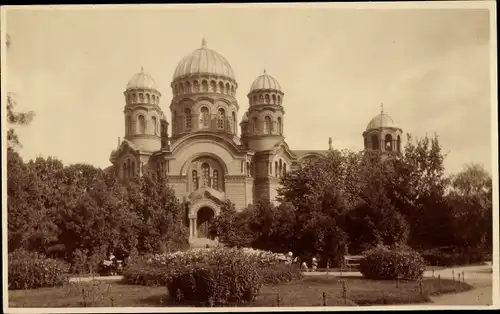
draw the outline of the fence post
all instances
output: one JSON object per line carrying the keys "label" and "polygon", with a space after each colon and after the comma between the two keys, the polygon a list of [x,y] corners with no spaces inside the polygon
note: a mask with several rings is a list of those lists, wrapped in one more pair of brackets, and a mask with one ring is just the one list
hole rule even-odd
{"label": "fence post", "polygon": [[114,307],[114,298],[112,295],[110,299],[111,303],[111,307]]}
{"label": "fence post", "polygon": [[462,281],[464,284],[465,280],[465,275],[464,277],[465,274],[463,270],[462,272]]}
{"label": "fence post", "polygon": [[438,278],[438,291],[441,292],[441,278],[439,273]]}
{"label": "fence post", "polygon": [[460,284],[461,280],[461,274],[459,271],[458,276],[458,281]]}
{"label": "fence post", "polygon": [[399,276],[396,280],[396,287],[399,288]]}
{"label": "fence post", "polygon": [[345,280],[342,282],[342,286],[343,294],[344,304],[347,304],[347,284]]}
{"label": "fence post", "polygon": [[85,292],[85,288],[82,288],[83,304],[84,307],[88,306],[87,305]]}
{"label": "fence post", "polygon": [[322,295],[323,295],[323,306],[326,306],[326,294],[324,291]]}
{"label": "fence post", "polygon": [[277,306],[280,307],[280,300],[281,302],[279,292],[277,295],[277,300],[276,298],[277,302]]}
{"label": "fence post", "polygon": [[434,279],[435,275],[435,271],[433,266],[432,268],[432,276]]}
{"label": "fence post", "polygon": [[419,283],[420,295],[423,296],[423,284],[422,280],[423,279],[419,280]]}
{"label": "fence post", "polygon": [[456,271],[452,270],[452,278],[454,282],[455,280],[455,272]]}

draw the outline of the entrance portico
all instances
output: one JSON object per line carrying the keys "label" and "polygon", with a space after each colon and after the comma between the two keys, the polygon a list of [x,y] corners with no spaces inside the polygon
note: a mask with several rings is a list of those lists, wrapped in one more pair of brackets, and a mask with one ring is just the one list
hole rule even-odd
{"label": "entrance portico", "polygon": [[211,219],[220,214],[220,206],[225,197],[224,198],[224,193],[208,188],[201,188],[194,192],[189,197],[188,204],[189,234],[189,239],[191,243],[193,239],[202,238],[208,238],[208,226]]}

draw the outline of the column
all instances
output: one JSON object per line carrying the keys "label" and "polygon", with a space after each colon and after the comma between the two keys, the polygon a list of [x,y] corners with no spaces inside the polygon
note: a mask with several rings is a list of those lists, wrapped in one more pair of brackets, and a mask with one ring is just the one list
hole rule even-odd
{"label": "column", "polygon": [[197,218],[194,218],[193,221],[193,237],[195,237],[196,239],[197,235]]}

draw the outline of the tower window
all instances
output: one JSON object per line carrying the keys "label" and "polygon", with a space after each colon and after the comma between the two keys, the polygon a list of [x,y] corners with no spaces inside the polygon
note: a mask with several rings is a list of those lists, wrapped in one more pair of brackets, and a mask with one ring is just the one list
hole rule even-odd
{"label": "tower window", "polygon": [[221,94],[224,93],[224,86],[223,82],[219,82],[219,91]]}
{"label": "tower window", "polygon": [[193,82],[194,92],[199,92],[200,90],[200,86],[198,82],[199,81],[194,80],[196,81]]}
{"label": "tower window", "polygon": [[218,110],[217,127],[219,129],[224,129],[225,112],[223,108],[221,108]]}
{"label": "tower window", "polygon": [[237,132],[237,126],[236,115],[234,111],[233,110],[232,115],[233,129],[233,133],[236,134]]}
{"label": "tower window", "polygon": [[191,110],[188,108],[186,108],[185,111],[185,128],[188,130],[192,128],[192,123]]}
{"label": "tower window", "polygon": [[272,97],[272,103],[275,104],[276,104],[276,95],[273,94]]}
{"label": "tower window", "polygon": [[278,163],[276,160],[275,165],[275,176],[278,177],[279,177],[279,174]]}
{"label": "tower window", "polygon": [[283,175],[286,174],[287,170],[287,166],[286,163],[283,163]]}
{"label": "tower window", "polygon": [[228,94],[230,93],[230,87],[229,83],[226,83],[226,88],[225,93]]}
{"label": "tower window", "polygon": [[252,120],[253,128],[253,132],[256,133],[258,132],[258,121],[256,117],[255,116]]}
{"label": "tower window", "polygon": [[388,151],[392,151],[393,149],[392,136],[389,134],[388,133],[385,137],[385,150]]}
{"label": "tower window", "polygon": [[267,93],[265,96],[265,100],[266,104],[269,104],[270,102],[270,97]]}
{"label": "tower window", "polygon": [[256,104],[257,102],[257,95],[254,95],[253,98],[253,104]]}
{"label": "tower window", "polygon": [[205,80],[203,80],[202,83],[203,92],[208,92],[208,82]]}
{"label": "tower window", "polygon": [[209,109],[206,107],[202,107],[200,110],[200,127],[203,128],[209,128],[210,124],[210,116]]}
{"label": "tower window", "polygon": [[282,135],[283,133],[283,129],[281,116],[280,118],[279,116],[277,120],[278,124],[278,129],[279,135]]}
{"label": "tower window", "polygon": [[269,134],[271,134],[271,118],[268,116],[265,117],[264,133]]}
{"label": "tower window", "polygon": [[374,150],[378,150],[379,148],[379,143],[378,136],[376,135],[372,135],[371,139],[372,149]]}
{"label": "tower window", "polygon": [[155,136],[156,135],[158,135],[158,129],[157,118],[153,116],[152,119],[153,127]]}
{"label": "tower window", "polygon": [[215,81],[212,81],[210,82],[211,92],[216,92],[216,83]]}
{"label": "tower window", "polygon": [[139,121],[139,128],[140,134],[145,134],[146,130],[146,124],[145,117],[143,115],[139,115],[138,119]]}

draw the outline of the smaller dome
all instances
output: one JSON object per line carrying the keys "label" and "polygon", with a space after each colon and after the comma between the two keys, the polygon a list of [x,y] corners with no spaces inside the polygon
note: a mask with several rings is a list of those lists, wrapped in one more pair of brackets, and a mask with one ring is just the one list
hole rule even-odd
{"label": "smaller dome", "polygon": [[267,74],[265,70],[264,69],[264,74],[261,75],[255,79],[251,86],[250,91],[251,92],[258,90],[275,90],[281,92],[282,92],[281,87],[277,80],[273,77]]}
{"label": "smaller dome", "polygon": [[368,124],[366,128],[366,130],[376,129],[381,128],[397,128],[396,124],[395,124],[393,119],[382,111],[379,115],[375,116]]}
{"label": "smaller dome", "polygon": [[138,73],[134,75],[127,85],[127,90],[132,89],[151,89],[156,90],[156,85],[154,80],[149,74],[145,73],[143,68],[141,66],[141,72]]}
{"label": "smaller dome", "polygon": [[248,114],[249,113],[245,112],[242,118],[241,123],[243,123],[248,122],[249,118],[248,120]]}

